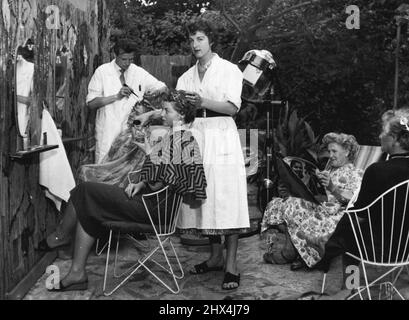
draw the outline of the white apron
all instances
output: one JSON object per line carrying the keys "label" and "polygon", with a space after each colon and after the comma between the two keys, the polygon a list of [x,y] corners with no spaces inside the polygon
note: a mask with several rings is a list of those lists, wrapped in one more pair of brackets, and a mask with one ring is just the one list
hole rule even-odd
{"label": "white apron", "polygon": [[[239,229],[250,228],[247,195],[247,185],[244,161],[239,135],[235,122],[230,116],[224,117],[196,118],[191,129],[198,142],[203,159],[203,164],[207,182],[207,197],[200,208],[191,208],[186,204],[182,204],[181,211],[177,227],[181,229],[198,229],[207,234],[217,234],[217,230]],[[230,101],[240,108],[241,101],[242,73],[234,64],[215,56],[201,83],[199,79],[196,65],[189,70],[179,79],[177,89],[197,92],[203,97],[218,101]]]}

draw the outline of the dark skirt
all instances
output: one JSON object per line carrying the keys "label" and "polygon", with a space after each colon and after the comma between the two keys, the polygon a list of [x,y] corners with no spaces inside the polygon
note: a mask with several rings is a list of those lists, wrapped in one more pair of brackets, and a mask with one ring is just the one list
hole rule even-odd
{"label": "dark skirt", "polygon": [[[78,220],[85,231],[91,236],[95,238],[103,238],[107,236],[108,230],[101,224],[108,221],[133,222],[143,224],[151,224],[148,214],[143,203],[141,194],[137,194],[131,199],[126,195],[125,190],[116,186],[100,183],[90,182],[86,182],[80,184],[71,191],[71,200],[75,208]],[[156,201],[152,201],[148,199],[147,204],[149,211],[153,214],[152,218],[155,224],[159,219],[156,213],[158,211]],[[165,210],[161,209],[161,215],[163,215]],[[170,191],[168,197],[173,193]],[[165,202],[161,200],[161,203]]]}

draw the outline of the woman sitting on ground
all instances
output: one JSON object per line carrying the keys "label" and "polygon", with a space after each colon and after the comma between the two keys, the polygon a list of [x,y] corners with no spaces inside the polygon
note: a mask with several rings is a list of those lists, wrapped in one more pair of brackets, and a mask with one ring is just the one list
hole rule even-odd
{"label": "woman sitting on ground", "polygon": [[125,190],[116,186],[100,183],[86,182],[79,185],[71,192],[71,197],[67,207],[66,215],[75,216],[78,221],[76,228],[75,246],[72,264],[69,272],[60,283],[60,288],[53,291],[86,290],[88,285],[85,266],[88,255],[95,239],[104,237],[108,231],[101,225],[106,221],[127,221],[145,224],[151,224],[142,200],[142,193],[149,193],[157,191],[167,185],[171,185],[170,193],[176,192],[183,195],[184,201],[192,200],[196,206],[198,201],[206,200],[206,180],[198,145],[192,134],[188,129],[195,117],[196,109],[186,98],[183,92],[172,92],[169,97],[163,104],[162,114],[166,123],[173,128],[151,151],[146,159],[139,176],[140,183],[130,184]]}
{"label": "woman sitting on ground", "polygon": [[275,198],[268,204],[264,214],[261,233],[265,231],[271,226],[278,225],[285,230],[286,239],[284,247],[280,253],[274,252],[271,245],[263,257],[266,262],[274,264],[280,264],[293,263],[291,269],[296,270],[301,268],[305,265],[311,268],[322,259],[316,248],[316,240],[328,239],[333,232],[354,192],[359,188],[363,171],[355,169],[353,163],[359,147],[354,136],[341,133],[329,133],[323,137],[323,143],[328,149],[330,155],[329,164],[329,171],[317,172],[317,176],[326,191],[329,200],[318,204],[297,197]]}

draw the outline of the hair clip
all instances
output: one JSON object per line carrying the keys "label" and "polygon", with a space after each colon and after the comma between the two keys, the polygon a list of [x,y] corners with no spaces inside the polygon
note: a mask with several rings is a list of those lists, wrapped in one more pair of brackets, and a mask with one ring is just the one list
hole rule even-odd
{"label": "hair clip", "polygon": [[409,131],[409,122],[408,118],[407,118],[403,116],[401,116],[400,119],[400,124],[406,127],[406,130]]}

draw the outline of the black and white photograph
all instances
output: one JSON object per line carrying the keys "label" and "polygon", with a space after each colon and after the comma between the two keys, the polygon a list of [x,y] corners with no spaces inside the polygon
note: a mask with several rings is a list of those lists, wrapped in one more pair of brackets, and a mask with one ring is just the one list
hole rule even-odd
{"label": "black and white photograph", "polygon": [[0,0],[0,300],[62,300],[137,301],[156,319],[220,317],[251,319],[271,311],[273,301],[326,300],[409,300],[409,1],[399,0]]}

